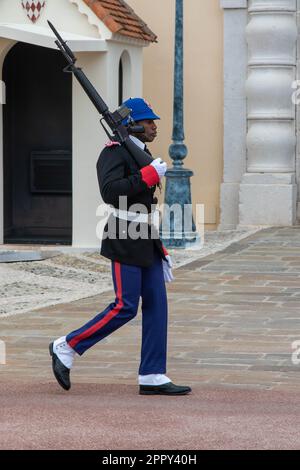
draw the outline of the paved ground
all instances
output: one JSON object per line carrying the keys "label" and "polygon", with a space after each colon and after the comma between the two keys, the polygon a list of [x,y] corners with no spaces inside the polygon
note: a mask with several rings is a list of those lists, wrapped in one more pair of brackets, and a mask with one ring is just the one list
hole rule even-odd
{"label": "paved ground", "polygon": [[[100,249],[80,249],[67,246],[25,245],[7,245],[1,245],[0,254],[0,317],[15,315],[32,311],[33,309],[40,308],[87,298],[111,290],[111,262],[98,254]],[[206,233],[204,243],[185,250],[170,250],[175,268],[225,248],[233,242],[242,239],[255,231],[241,230],[239,231],[210,231]],[[38,259],[38,261],[24,262],[2,262],[3,259],[25,259]]]}
{"label": "paved ground", "polygon": [[77,327],[101,310],[113,299],[110,292],[71,303],[63,304],[0,320],[1,336],[7,346],[7,364],[0,366],[0,448],[27,448],[170,449],[234,449],[296,449],[300,447],[300,364],[292,363],[292,352],[296,361],[300,356],[293,348],[293,342],[300,341],[300,227],[266,229],[234,244],[222,251],[199,260],[176,270],[176,281],[168,287],[170,314],[168,373],[176,383],[192,384],[193,394],[187,397],[144,397],[137,395],[136,378],[140,346],[140,316],[77,360],[72,375],[73,386],[70,392],[61,391],[52,378],[47,348],[50,340]]}

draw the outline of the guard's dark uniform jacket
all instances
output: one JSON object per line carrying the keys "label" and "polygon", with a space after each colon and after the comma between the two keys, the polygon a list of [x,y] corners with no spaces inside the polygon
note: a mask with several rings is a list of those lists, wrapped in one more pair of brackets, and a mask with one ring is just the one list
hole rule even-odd
{"label": "guard's dark uniform jacket", "polygon": [[[124,209],[124,207],[119,207],[119,196],[127,196],[127,208],[124,210],[134,211],[129,207],[135,204],[143,204],[147,209],[148,213],[151,213],[151,205],[157,204],[157,199],[154,195],[156,186],[149,188],[147,184],[143,181],[141,173],[137,164],[129,152],[124,146],[115,145],[110,147],[106,147],[101,153],[97,163],[97,172],[100,191],[103,201],[108,204],[116,208]],[[149,235],[147,239],[143,238],[131,239],[127,230],[129,224],[135,224],[137,234],[141,228],[139,223],[121,220],[111,214],[107,223],[104,229],[105,236],[102,241],[101,251],[101,255],[112,260],[125,264],[143,267],[148,267],[152,265],[154,258],[155,245],[165,260],[165,252],[160,238],[151,239],[150,232],[150,223],[148,226],[148,231]],[[113,221],[112,226],[116,226],[116,231],[110,238],[110,231],[107,230]],[[124,228],[126,233],[123,235]],[[112,221],[111,218],[117,219]]]}

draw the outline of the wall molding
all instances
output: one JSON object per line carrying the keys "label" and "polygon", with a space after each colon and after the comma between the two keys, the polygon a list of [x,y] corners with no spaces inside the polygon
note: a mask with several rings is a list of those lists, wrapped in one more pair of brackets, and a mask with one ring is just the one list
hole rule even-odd
{"label": "wall molding", "polygon": [[248,0],[220,0],[220,7],[224,9],[246,9],[248,5]]}

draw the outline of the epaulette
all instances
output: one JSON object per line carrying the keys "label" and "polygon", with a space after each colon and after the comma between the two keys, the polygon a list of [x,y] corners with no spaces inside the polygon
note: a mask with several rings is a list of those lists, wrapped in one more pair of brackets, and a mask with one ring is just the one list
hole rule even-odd
{"label": "epaulette", "polygon": [[117,145],[118,146],[122,145],[118,142],[116,141],[110,141],[104,146],[108,147],[112,147]]}

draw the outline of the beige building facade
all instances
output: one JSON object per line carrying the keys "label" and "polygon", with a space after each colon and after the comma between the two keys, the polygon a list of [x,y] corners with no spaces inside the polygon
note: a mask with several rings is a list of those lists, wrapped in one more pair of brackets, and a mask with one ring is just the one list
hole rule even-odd
{"label": "beige building facade", "polygon": [[[189,154],[184,163],[196,173],[192,180],[193,203],[204,203],[206,228],[232,229],[259,226],[286,226],[298,224],[300,219],[300,143],[299,109],[300,37],[299,33],[300,0],[184,0],[185,51],[185,133]],[[162,114],[160,141],[155,144],[156,151],[166,157],[172,129],[172,86],[175,1],[141,0],[129,0],[130,4],[152,25],[159,37],[159,43],[147,49],[144,55],[144,91]]]}
{"label": "beige building facade", "polygon": [[[139,34],[133,38],[130,31],[122,35],[117,31],[123,27],[112,21],[107,25],[101,18],[103,14],[102,9],[94,9],[86,0],[50,0],[42,1],[0,0],[0,72],[1,88],[0,119],[0,243],[49,243],[64,242],[75,247],[96,248],[100,246],[98,207],[102,202],[97,181],[96,164],[100,151],[108,140],[100,125],[98,113],[75,78],[62,72],[66,63],[54,42],[54,36],[47,23],[48,19],[55,25],[74,52],[79,64],[113,111],[119,106],[120,90],[120,69],[122,65],[122,86],[123,97],[142,94],[142,62],[143,48],[151,42],[152,35],[136,21]],[[37,17],[32,17],[34,11]]]}
{"label": "beige building facade", "polygon": [[[99,247],[99,224],[97,208],[101,203],[95,166],[100,151],[108,139],[99,124],[99,115],[74,78],[63,82],[58,73],[64,66],[46,21],[51,20],[63,34],[76,54],[79,64],[113,111],[121,99],[143,95],[161,117],[158,139],[152,144],[152,152],[172,165],[168,150],[172,141],[175,14],[175,0],[70,0],[0,0],[0,78],[1,82],[0,143],[0,244],[15,227],[33,242],[44,223],[47,240],[54,232],[61,240],[67,223],[68,243],[75,247]],[[299,99],[299,26],[300,0],[184,0],[184,129],[188,155],[183,165],[194,172],[191,182],[193,204],[203,204],[205,208],[205,226],[206,230],[271,225],[295,225],[300,218],[299,107],[291,98]],[[42,178],[47,164],[49,177],[54,160],[61,164],[68,177],[59,188],[54,180]],[[63,86],[69,101],[50,99]],[[69,141],[58,138],[59,125],[65,126]],[[37,16],[32,18],[33,8]]]}
{"label": "beige building facade", "polygon": [[[216,228],[220,219],[220,193],[223,171],[223,11],[218,0],[184,0],[184,51],[185,135],[189,154],[183,163],[185,167],[193,170],[194,176],[191,181],[193,203],[204,204],[206,229]],[[128,2],[158,36],[158,43],[144,49],[143,86],[144,93],[162,119],[159,125],[159,138],[152,145],[155,154],[165,158],[171,166],[172,162],[168,154],[168,148],[171,143],[172,129],[173,101],[174,36],[175,31],[175,0],[128,0]]]}
{"label": "beige building facade", "polygon": [[[99,116],[74,78],[69,85],[70,102],[55,109],[55,104],[47,101],[54,88],[62,85],[52,83],[54,64],[60,54],[57,50],[46,20],[51,20],[63,35],[77,56],[79,64],[113,110],[118,106],[120,95],[120,64],[122,64],[122,98],[143,95],[161,116],[159,137],[152,147],[153,154],[161,157],[172,163],[168,153],[172,133],[175,8],[175,0],[128,0],[128,4],[134,11],[128,22],[122,22],[123,4],[119,2],[122,15],[114,14],[114,2],[79,0],[31,0],[27,2],[20,0],[2,0],[0,4],[0,78],[2,82],[2,111],[0,115],[0,243],[16,243],[28,240],[42,240],[41,233],[46,233],[45,240],[63,240],[68,226],[68,243],[75,247],[99,247],[99,220],[97,208],[101,202],[95,168],[98,156],[107,139],[99,124]],[[189,153],[184,166],[193,170],[192,187],[193,204],[204,203],[206,228],[216,228],[219,222],[220,188],[222,177],[222,11],[217,0],[189,0],[185,5],[185,135]],[[67,158],[71,156],[72,172],[69,190],[62,194],[47,181],[48,187],[38,187],[46,182],[34,180],[52,158],[51,166],[55,158],[66,169],[70,162]],[[51,134],[56,121],[62,123],[69,132],[69,144]],[[38,97],[52,108],[48,118],[36,102]],[[63,106],[68,107],[68,127],[65,121]],[[158,42],[153,44],[154,37],[151,30],[158,36]],[[111,4],[110,14],[104,9]],[[140,24],[134,13],[143,19]],[[151,29],[143,27],[144,21]],[[163,203],[163,192],[159,200]]]}

